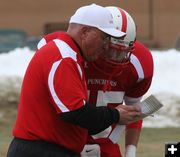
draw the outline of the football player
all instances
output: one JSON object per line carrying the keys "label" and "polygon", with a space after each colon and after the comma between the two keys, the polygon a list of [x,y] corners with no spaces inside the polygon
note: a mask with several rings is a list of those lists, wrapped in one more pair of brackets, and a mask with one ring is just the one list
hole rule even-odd
{"label": "football player", "polygon": [[[117,39],[111,37],[108,51],[102,54],[97,61],[87,63],[85,70],[87,81],[89,93],[89,101],[94,104],[102,106],[102,105],[112,107],[114,107],[119,104],[132,105],[138,104],[141,100],[143,96],[148,90],[151,84],[152,79],[153,75],[153,59],[151,53],[143,44],[136,40],[136,26],[132,17],[124,10],[120,8],[116,7],[106,7],[111,13],[113,17],[113,22],[116,28],[126,33],[125,37],[121,39]],[[95,144],[95,145],[86,145],[83,152],[87,157],[89,152],[90,157],[93,151],[98,154],[99,147],[100,145],[100,151],[101,157],[121,157],[122,155],[118,143],[119,138],[125,126],[116,125],[108,128],[102,132],[96,135],[90,136],[88,143]],[[136,157],[136,150],[142,126],[142,119],[125,127],[125,157]],[[94,150],[87,152],[85,151],[93,146]]]}

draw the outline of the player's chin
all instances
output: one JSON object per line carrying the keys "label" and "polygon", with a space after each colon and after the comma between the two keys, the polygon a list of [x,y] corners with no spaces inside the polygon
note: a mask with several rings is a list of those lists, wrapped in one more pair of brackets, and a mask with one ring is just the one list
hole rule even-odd
{"label": "player's chin", "polygon": [[92,56],[90,61],[94,61],[98,59],[98,55],[94,55],[96,56]]}
{"label": "player's chin", "polygon": [[93,55],[85,57],[87,61],[95,61],[98,57],[98,55]]}

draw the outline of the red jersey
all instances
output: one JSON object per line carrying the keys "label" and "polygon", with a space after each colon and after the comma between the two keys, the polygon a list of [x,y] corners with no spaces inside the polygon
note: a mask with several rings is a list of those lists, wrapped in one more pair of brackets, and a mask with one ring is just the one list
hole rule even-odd
{"label": "red jersey", "polygon": [[54,143],[58,144],[78,153],[81,152],[86,142],[88,133],[86,129],[66,122],[60,119],[60,114],[64,112],[75,110],[83,106],[87,100],[87,89],[85,81],[84,73],[83,60],[80,54],[79,50],[77,46],[71,38],[65,33],[60,32],[58,38],[50,42],[37,51],[33,57],[28,67],[23,81],[16,123],[13,130],[13,135],[19,138],[31,140],[45,140]]}
{"label": "red jersey", "polygon": [[[125,64],[113,65],[108,63],[104,59],[100,58],[94,62],[90,62],[86,63],[85,68],[85,74],[87,79],[89,99],[89,102],[98,106],[108,106],[113,107],[124,102],[128,105],[138,104],[143,96],[148,90],[151,84],[152,79],[153,75],[153,61],[152,56],[149,50],[140,43],[141,42],[135,41],[135,49],[130,58],[130,62]],[[114,143],[117,143],[120,135],[124,127],[119,125],[115,125],[109,127],[105,130],[96,135],[90,137],[88,143],[96,143],[101,146],[102,156],[111,156],[116,155],[119,157],[121,153],[120,152],[119,147]],[[55,32],[50,35],[46,36],[42,39],[39,44],[39,48],[59,36],[59,32]],[[142,121],[139,121],[126,126],[128,128],[132,128],[141,129],[142,125]],[[111,151],[108,150],[111,149]]]}
{"label": "red jersey", "polygon": [[[98,106],[109,106],[114,107],[118,104],[122,104],[124,100],[124,102],[128,105],[138,104],[143,96],[149,88],[151,84],[153,73],[153,61],[152,56],[149,50],[143,46],[140,42],[136,41],[135,44],[135,50],[132,54],[130,58],[130,62],[125,64],[111,64],[100,58],[94,62],[87,63],[85,70],[85,75],[86,75],[89,93],[89,102],[95,104]],[[102,132],[96,135],[92,136],[91,142],[95,143],[99,143],[109,140],[114,143],[117,143],[118,140],[123,127],[116,125],[117,126],[112,126],[108,128]],[[127,128],[141,128],[142,124],[140,121],[127,126]]]}

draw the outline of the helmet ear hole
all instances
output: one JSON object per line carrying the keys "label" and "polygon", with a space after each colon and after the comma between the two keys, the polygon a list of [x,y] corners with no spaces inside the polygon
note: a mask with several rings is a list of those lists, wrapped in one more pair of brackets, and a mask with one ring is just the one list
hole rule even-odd
{"label": "helmet ear hole", "polygon": [[135,41],[130,41],[129,44],[129,46],[133,46],[134,42]]}

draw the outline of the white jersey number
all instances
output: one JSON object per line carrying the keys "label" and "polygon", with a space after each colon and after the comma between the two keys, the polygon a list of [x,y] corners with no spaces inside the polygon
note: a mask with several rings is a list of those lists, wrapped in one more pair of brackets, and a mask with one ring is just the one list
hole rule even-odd
{"label": "white jersey number", "polygon": [[[120,104],[123,102],[123,98],[125,93],[124,92],[116,91],[108,91],[104,92],[102,91],[98,91],[97,100],[96,106],[106,106],[109,104],[107,103]],[[92,136],[95,139],[102,138],[106,138],[108,137],[115,143],[117,142],[110,138],[110,137],[115,136],[116,138],[114,139],[119,138],[116,136],[120,136],[116,134],[119,134],[118,128],[118,131],[116,126],[112,132],[112,128],[111,126],[109,127],[103,131],[97,134]],[[91,94],[90,91],[89,94]],[[111,136],[110,134],[111,132]],[[119,129],[119,126],[118,127]],[[114,135],[115,134],[117,135]]]}

